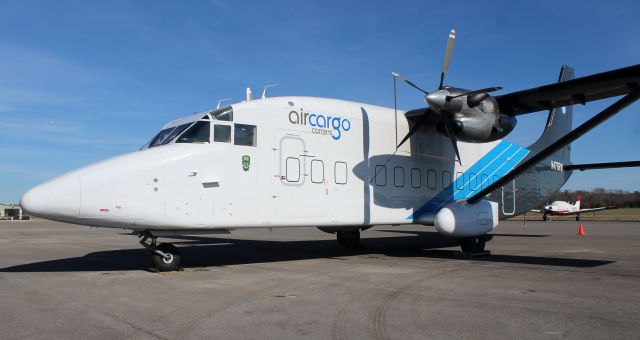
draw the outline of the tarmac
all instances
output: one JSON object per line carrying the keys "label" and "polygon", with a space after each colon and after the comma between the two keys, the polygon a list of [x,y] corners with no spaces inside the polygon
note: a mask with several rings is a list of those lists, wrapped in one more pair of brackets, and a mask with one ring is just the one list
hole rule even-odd
{"label": "tarmac", "polygon": [[312,228],[238,230],[228,235],[184,237],[172,240],[183,254],[184,271],[158,274],[148,271],[150,258],[134,236],[123,230],[93,228],[47,221],[0,222],[0,339],[65,339],[123,338],[198,339],[202,338],[325,339],[509,339],[520,338],[543,339],[570,338],[578,339],[637,338],[640,330],[640,222],[584,222],[585,236],[577,236],[578,222],[541,222],[503,221],[492,233],[494,238],[486,244],[492,255],[470,258],[461,256],[455,241],[439,236],[432,227],[411,225],[375,227],[362,233],[362,248],[349,250],[338,247],[334,236]]}

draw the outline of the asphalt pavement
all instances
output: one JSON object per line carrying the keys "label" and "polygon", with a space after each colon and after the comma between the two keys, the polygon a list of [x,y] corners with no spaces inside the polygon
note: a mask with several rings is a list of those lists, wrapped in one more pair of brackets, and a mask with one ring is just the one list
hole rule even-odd
{"label": "asphalt pavement", "polygon": [[400,226],[378,226],[363,232],[362,246],[354,251],[338,247],[334,236],[312,228],[238,230],[229,235],[193,236],[170,240],[181,250],[185,271],[159,274],[148,271],[150,261],[148,253],[127,230],[99,229],[47,221],[0,222],[0,339],[126,338],[197,339],[201,338],[338,339],[437,339],[590,338],[638,338],[640,327],[640,222],[585,222],[585,236],[577,236],[578,222],[527,222],[526,229],[521,221],[502,222],[492,233],[494,238],[487,244],[490,256],[471,258],[461,256],[455,241],[439,236],[432,227],[410,225]]}

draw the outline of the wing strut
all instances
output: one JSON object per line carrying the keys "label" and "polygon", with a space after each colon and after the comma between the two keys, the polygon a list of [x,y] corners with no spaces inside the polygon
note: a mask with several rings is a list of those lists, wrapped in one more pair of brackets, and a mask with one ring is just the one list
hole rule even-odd
{"label": "wing strut", "polygon": [[519,165],[506,175],[490,185],[486,188],[478,192],[466,201],[472,204],[477,203],[485,196],[491,193],[495,190],[505,185],[519,175],[537,164],[555,152],[579,138],[606,120],[630,105],[640,98],[640,88],[635,87],[631,92],[608,107],[584,123],[544,149]]}
{"label": "wing strut", "polygon": [[582,171],[586,170],[603,169],[617,168],[630,167],[640,167],[640,161],[629,161],[625,162],[611,162],[603,163],[581,164],[576,164],[564,165],[564,171],[577,170]]}

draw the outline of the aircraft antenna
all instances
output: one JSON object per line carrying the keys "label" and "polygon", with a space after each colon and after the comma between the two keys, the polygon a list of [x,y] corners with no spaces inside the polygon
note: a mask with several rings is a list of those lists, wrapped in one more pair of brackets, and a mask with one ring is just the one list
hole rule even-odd
{"label": "aircraft antenna", "polygon": [[398,132],[397,121],[397,101],[396,82],[396,78],[394,74],[392,73],[393,80],[393,84],[394,104],[394,111],[395,131],[395,140],[396,150],[398,147],[398,140],[397,136]]}
{"label": "aircraft antenna", "polygon": [[269,84],[271,85],[266,85],[263,90],[261,98],[264,99],[266,98],[266,94],[267,88],[272,87],[278,86],[281,84]]}
{"label": "aircraft antenna", "polygon": [[222,102],[227,101],[233,99],[231,98],[223,98],[225,99],[221,99],[218,101],[216,109],[219,109],[221,105]]}
{"label": "aircraft antenna", "polygon": [[248,102],[252,100],[253,99],[252,92],[250,87],[247,87],[246,92],[246,101]]}

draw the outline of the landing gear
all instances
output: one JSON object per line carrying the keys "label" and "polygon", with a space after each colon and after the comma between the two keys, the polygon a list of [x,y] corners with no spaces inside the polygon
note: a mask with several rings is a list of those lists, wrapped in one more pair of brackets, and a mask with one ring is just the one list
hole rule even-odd
{"label": "landing gear", "polygon": [[576,221],[580,221],[580,216],[578,213],[576,216]]}
{"label": "landing gear", "polygon": [[489,251],[485,251],[486,240],[487,241],[491,238],[486,235],[479,235],[481,236],[463,238],[459,240],[462,252],[466,255],[472,256],[485,255],[489,255]]}
{"label": "landing gear", "polygon": [[548,221],[549,219],[547,215],[545,214],[543,214],[543,221]]}
{"label": "landing gear", "polygon": [[[143,246],[151,251],[152,263],[155,270],[159,272],[174,271],[178,271],[182,270],[181,261],[181,257],[177,248],[173,244],[165,243],[157,245],[157,237],[152,235],[149,231],[145,231],[139,234],[140,242]],[[146,242],[150,239],[149,243]]]}
{"label": "landing gear", "polygon": [[338,231],[336,232],[338,244],[349,249],[353,249],[359,247],[360,237],[360,229],[345,231]]}

